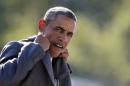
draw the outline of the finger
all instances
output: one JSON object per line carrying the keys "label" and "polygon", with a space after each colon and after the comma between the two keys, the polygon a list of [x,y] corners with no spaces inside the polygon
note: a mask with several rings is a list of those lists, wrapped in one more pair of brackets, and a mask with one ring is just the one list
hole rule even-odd
{"label": "finger", "polygon": [[62,52],[59,56],[61,58],[63,58],[66,62],[69,56],[68,51],[66,51]]}
{"label": "finger", "polygon": [[42,34],[42,37],[46,37],[46,35],[44,34]]}
{"label": "finger", "polygon": [[69,57],[63,55],[62,53],[59,57],[63,59],[64,59],[65,62],[67,62],[67,58]]}

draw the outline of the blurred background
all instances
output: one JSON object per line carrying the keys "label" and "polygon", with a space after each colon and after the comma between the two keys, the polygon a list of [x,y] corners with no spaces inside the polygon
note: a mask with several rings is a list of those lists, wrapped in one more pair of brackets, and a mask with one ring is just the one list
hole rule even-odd
{"label": "blurred background", "polygon": [[69,8],[74,11],[78,19],[77,31],[74,36],[68,48],[69,48],[70,55],[69,62],[73,70],[73,77],[72,75],[73,81],[73,86],[126,86],[130,86],[130,0],[0,0],[0,50],[2,49],[5,44],[9,41],[14,40],[18,40],[26,38],[29,36],[37,34],[37,30],[38,26],[37,25],[39,19],[42,18],[47,9],[54,6],[64,6]]}

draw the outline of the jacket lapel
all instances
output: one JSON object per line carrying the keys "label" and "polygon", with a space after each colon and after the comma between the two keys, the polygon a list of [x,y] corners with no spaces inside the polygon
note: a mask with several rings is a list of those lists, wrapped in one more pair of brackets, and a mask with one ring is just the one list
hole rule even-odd
{"label": "jacket lapel", "polygon": [[49,52],[47,52],[42,61],[45,66],[45,68],[46,68],[50,78],[54,86],[55,86],[54,77],[52,66],[51,60],[51,56],[50,56]]}
{"label": "jacket lapel", "polygon": [[[52,67],[51,58],[49,51],[48,51],[42,60],[42,61],[45,66],[45,68],[46,68],[51,81],[52,81],[53,85],[55,86],[54,77],[53,71]],[[36,36],[32,36],[32,37],[27,38],[29,39],[24,39],[21,41],[29,42],[29,41],[33,42],[35,40]]]}

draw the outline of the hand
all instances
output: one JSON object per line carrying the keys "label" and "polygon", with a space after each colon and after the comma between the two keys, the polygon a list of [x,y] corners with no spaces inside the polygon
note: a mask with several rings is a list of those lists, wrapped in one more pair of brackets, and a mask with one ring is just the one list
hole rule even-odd
{"label": "hand", "polygon": [[39,34],[38,34],[34,42],[38,43],[42,48],[45,52],[46,51],[49,49],[50,45],[50,43],[48,39],[41,33]]}
{"label": "hand", "polygon": [[67,63],[68,55],[69,57],[68,49],[64,49],[60,55],[57,57],[63,58]]}

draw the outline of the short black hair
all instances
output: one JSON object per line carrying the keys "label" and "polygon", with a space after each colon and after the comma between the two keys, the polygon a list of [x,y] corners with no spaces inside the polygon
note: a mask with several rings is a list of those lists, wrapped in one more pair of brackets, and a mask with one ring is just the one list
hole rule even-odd
{"label": "short black hair", "polygon": [[77,19],[74,13],[74,12],[69,9],[65,7],[59,6],[55,7],[53,7],[47,10],[47,12],[45,14],[44,19],[47,25],[48,25],[50,21],[55,20],[56,17],[60,14],[68,17],[74,20],[75,21],[77,21]]}

